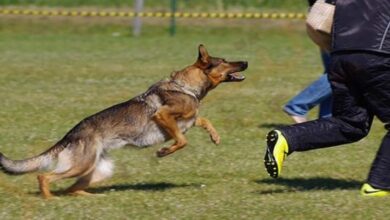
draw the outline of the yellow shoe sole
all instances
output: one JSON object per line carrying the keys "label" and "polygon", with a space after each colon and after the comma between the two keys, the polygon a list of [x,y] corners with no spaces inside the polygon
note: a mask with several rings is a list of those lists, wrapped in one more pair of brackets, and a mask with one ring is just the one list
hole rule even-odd
{"label": "yellow shoe sole", "polygon": [[267,136],[267,144],[266,153],[264,159],[264,163],[266,170],[271,177],[276,178],[280,175],[282,168],[283,162],[288,152],[288,147],[286,139],[283,136],[280,131],[275,130],[270,132]]}

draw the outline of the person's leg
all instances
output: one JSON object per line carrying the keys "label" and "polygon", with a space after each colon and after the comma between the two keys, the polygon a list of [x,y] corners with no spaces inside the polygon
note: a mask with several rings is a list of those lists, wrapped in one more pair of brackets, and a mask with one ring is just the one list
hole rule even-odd
{"label": "person's leg", "polygon": [[[295,96],[285,105],[283,110],[287,113],[292,116],[298,116],[305,117],[309,110],[326,100],[330,101],[331,95],[331,89],[330,84],[328,80],[327,74],[324,74],[321,76],[298,94]],[[331,104],[324,106],[324,111],[329,111]],[[323,114],[329,114],[328,112]]]}
{"label": "person's leg", "polygon": [[375,160],[374,160],[369,173],[367,181],[370,185],[378,189],[383,189],[390,190],[390,56],[367,55],[370,60],[372,67],[364,74],[357,75],[355,81],[360,82],[360,89],[363,93],[364,98],[368,104],[369,107],[372,111],[385,125],[385,129],[387,130],[387,134],[383,138],[376,156]]}
{"label": "person's leg", "polygon": [[[289,153],[296,151],[304,151],[314,149],[339,145],[357,141],[364,137],[368,134],[373,118],[373,113],[368,109],[366,104],[363,100],[360,89],[350,78],[348,74],[354,66],[349,64],[349,55],[339,55],[334,57],[332,64],[332,70],[328,77],[331,84],[333,96],[332,110],[333,116],[328,118],[323,118],[301,124],[286,126],[279,129],[286,139],[289,146]],[[358,70],[353,70],[354,74],[359,74]]]}
{"label": "person's leg", "polygon": [[[327,92],[329,92],[325,95],[324,93],[324,97],[323,100],[321,100],[319,108],[319,118],[328,117],[330,117],[332,114],[332,102],[331,89],[329,81],[326,81],[325,84],[327,83],[329,86]],[[325,74],[329,72],[329,69],[331,58],[329,53],[322,51],[321,52],[321,56],[323,64]]]}
{"label": "person's leg", "polygon": [[[326,118],[332,116],[332,90],[331,90],[329,81],[327,81],[327,82],[329,86],[327,95],[323,95],[325,96],[323,100],[322,100],[320,104],[320,108],[318,114],[318,118]],[[324,72],[327,73],[330,71],[330,67],[331,59],[330,54],[324,51],[321,51],[321,54],[322,64],[324,67]]]}
{"label": "person's leg", "polygon": [[324,51],[321,51],[321,57],[324,69],[324,73],[328,73],[330,72],[331,58],[330,54]]}
{"label": "person's leg", "polygon": [[362,109],[353,113],[358,113],[354,116],[352,111],[350,117],[337,117],[321,118],[316,120],[283,127],[270,131],[267,136],[267,145],[264,161],[266,169],[270,176],[275,178],[279,176],[285,157],[293,152],[304,151],[340,145],[358,141],[368,134],[373,118],[371,113]]}
{"label": "person's leg", "polygon": [[318,117],[320,118],[324,118],[331,117],[332,115],[332,99],[331,90],[329,90],[329,96],[325,97],[324,100],[322,100],[319,106],[319,112]]}
{"label": "person's leg", "polygon": [[[333,58],[332,63],[332,70],[329,77],[332,86],[333,98],[333,116],[329,118],[322,118],[314,121],[282,127],[277,130],[281,133],[276,133],[272,130],[267,137],[268,144],[264,162],[268,172],[273,177],[277,177],[284,159],[284,152],[290,154],[295,151],[303,151],[339,145],[357,141],[364,137],[368,134],[372,121],[373,115],[362,100],[359,89],[351,82],[347,74],[352,69],[345,69],[344,61],[348,55],[340,55]],[[278,147],[279,143],[285,143],[286,147]],[[278,140],[282,137],[282,141]]]}
{"label": "person's leg", "polygon": [[322,118],[304,123],[286,126],[279,129],[286,139],[289,146],[289,154],[295,151],[305,151],[309,150],[340,145],[357,141],[364,137],[368,134],[372,121],[372,113],[363,108],[357,107],[356,106],[354,111],[351,105],[351,111],[346,112],[350,116],[334,116],[326,118]]}
{"label": "person's leg", "polygon": [[375,160],[374,160],[369,173],[367,181],[370,185],[378,189],[383,189],[390,190],[390,131],[388,131],[386,135],[384,137],[381,144],[376,156]]}
{"label": "person's leg", "polygon": [[329,72],[329,68],[331,60],[330,54],[324,51],[321,51],[321,58],[323,65],[325,74],[320,77],[315,81],[310,84],[303,90],[291,99],[284,107],[284,111],[292,117],[296,123],[307,122],[306,115],[310,110],[317,105],[320,105],[319,118],[324,117],[331,117],[331,104],[332,100],[331,95],[331,87],[328,78],[327,73]]}

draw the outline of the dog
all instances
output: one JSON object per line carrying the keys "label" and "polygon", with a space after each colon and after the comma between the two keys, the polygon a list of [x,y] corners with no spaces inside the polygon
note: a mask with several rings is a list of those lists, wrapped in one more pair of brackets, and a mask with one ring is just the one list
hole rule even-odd
{"label": "dog", "polygon": [[50,183],[66,178],[77,178],[76,182],[64,192],[75,195],[90,195],[85,190],[90,184],[100,181],[112,175],[113,166],[112,162],[107,156],[107,151],[127,145],[142,147],[158,144],[173,139],[173,144],[169,147],[160,148],[157,152],[157,157],[164,157],[186,146],[187,142],[184,133],[192,126],[200,126],[206,130],[215,144],[220,144],[220,137],[210,121],[205,118],[197,116],[200,102],[208,92],[223,82],[238,82],[244,80],[245,76],[241,74],[249,65],[246,61],[229,62],[222,58],[210,56],[203,45],[198,46],[198,57],[195,63],[171,74],[169,79],[159,81],[150,87],[146,92],[127,101],[108,108],[84,119],[74,127],[59,141],[46,151],[36,156],[22,160],[10,160],[0,152],[0,166],[5,173],[12,174],[21,174],[45,170],[45,172],[38,175],[39,190],[44,198],[49,198],[53,197],[49,187]]}

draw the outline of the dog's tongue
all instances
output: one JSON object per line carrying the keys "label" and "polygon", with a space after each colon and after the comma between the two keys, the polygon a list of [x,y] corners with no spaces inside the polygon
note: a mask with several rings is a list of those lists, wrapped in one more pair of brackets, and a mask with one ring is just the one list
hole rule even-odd
{"label": "dog's tongue", "polygon": [[245,78],[246,77],[239,72],[235,72],[237,73],[233,73],[229,74],[230,80],[231,81],[241,81],[245,79]]}

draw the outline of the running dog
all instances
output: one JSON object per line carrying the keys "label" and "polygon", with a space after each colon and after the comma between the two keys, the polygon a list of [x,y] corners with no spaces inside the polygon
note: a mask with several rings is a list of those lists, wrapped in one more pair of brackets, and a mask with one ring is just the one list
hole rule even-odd
{"label": "running dog", "polygon": [[0,153],[0,165],[7,174],[21,174],[45,170],[45,172],[38,175],[39,188],[43,197],[48,198],[52,197],[49,187],[49,183],[66,178],[77,178],[76,182],[64,192],[76,195],[88,195],[89,193],[84,190],[91,184],[102,180],[112,175],[113,165],[107,154],[109,150],[119,148],[125,145],[144,147],[164,142],[173,139],[173,144],[169,147],[160,148],[157,152],[157,157],[164,157],[186,146],[187,142],[184,133],[192,126],[199,126],[205,129],[210,135],[212,141],[216,144],[220,144],[220,137],[214,127],[207,119],[198,116],[198,110],[201,99],[205,97],[208,92],[223,82],[237,82],[246,79],[240,72],[245,70],[248,65],[246,61],[229,62],[224,59],[210,56],[203,45],[199,45],[198,52],[198,58],[194,64],[172,73],[169,79],[160,81],[150,87],[146,92],[127,101],[108,108],[84,119],[74,127],[56,144],[41,154],[24,160],[11,160]]}

